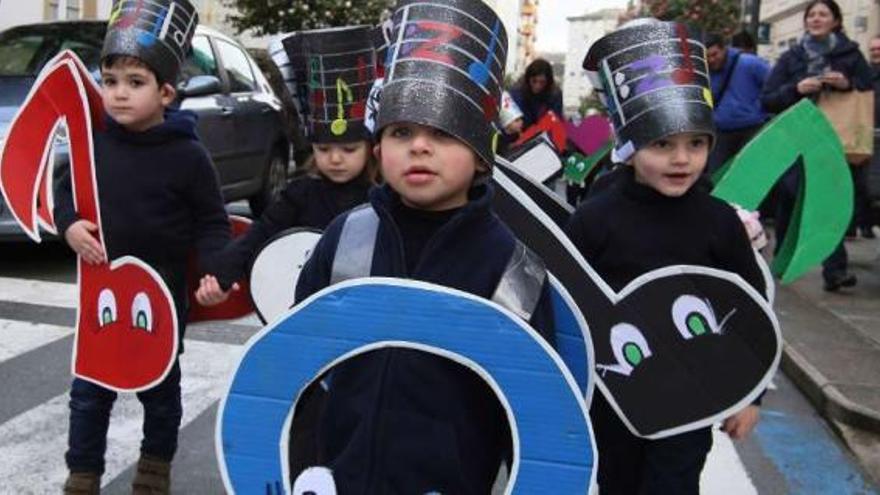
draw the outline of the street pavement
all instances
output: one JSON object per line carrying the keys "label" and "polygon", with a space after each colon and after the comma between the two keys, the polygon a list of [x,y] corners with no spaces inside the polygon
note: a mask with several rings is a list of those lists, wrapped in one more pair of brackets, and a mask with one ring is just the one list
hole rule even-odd
{"label": "street pavement", "polygon": [[[75,271],[73,259],[63,246],[17,245],[0,245],[0,441],[0,494],[58,493],[66,473],[63,457],[66,444],[72,329],[75,316]],[[779,373],[764,400],[762,420],[754,434],[745,441],[733,442],[724,434],[716,430],[714,446],[703,475],[701,492],[705,494],[880,494],[863,464],[837,436],[842,429],[818,415],[814,406],[785,375]],[[216,411],[247,339],[260,328],[252,317],[238,322],[193,326],[187,331],[186,352],[182,357],[184,414],[178,455],[174,463],[173,480],[175,493],[223,493],[214,447]],[[128,494],[140,437],[141,413],[138,401],[124,393],[114,410],[108,441],[107,471],[103,479],[103,494]],[[857,315],[838,308],[848,304],[842,295],[831,297],[826,313],[836,311],[854,321],[880,315],[880,305]],[[784,328],[794,307],[788,300],[800,296],[801,286],[780,290],[779,307]],[[870,447],[871,436],[869,432],[855,437]],[[873,287],[868,277],[864,289]],[[810,287],[810,279],[805,279],[803,287]]]}

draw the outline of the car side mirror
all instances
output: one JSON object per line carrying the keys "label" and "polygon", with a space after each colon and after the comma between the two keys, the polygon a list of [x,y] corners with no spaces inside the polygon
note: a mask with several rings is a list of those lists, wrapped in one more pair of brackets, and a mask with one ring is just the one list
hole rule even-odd
{"label": "car side mirror", "polygon": [[209,75],[199,75],[191,78],[179,84],[177,88],[178,94],[182,97],[192,97],[203,96],[221,92],[222,90],[222,83],[218,77]]}

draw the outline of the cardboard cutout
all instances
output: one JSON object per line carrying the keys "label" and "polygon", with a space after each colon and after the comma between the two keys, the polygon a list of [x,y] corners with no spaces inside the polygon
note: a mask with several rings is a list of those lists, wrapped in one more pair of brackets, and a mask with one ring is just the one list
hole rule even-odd
{"label": "cardboard cutout", "polygon": [[540,134],[521,146],[512,151],[509,158],[512,164],[521,174],[529,177],[532,181],[543,184],[557,176],[562,169],[562,163],[556,149],[549,139],[546,134]]}
{"label": "cardboard cutout", "polygon": [[[247,279],[238,280],[239,290],[232,292],[227,300],[220,304],[208,307],[199,304],[195,296],[195,288],[199,288],[200,276],[198,259],[194,255],[189,261],[187,269],[187,286],[192,289],[188,293],[189,303],[189,310],[187,320],[190,324],[213,321],[238,319],[243,318],[253,313],[255,309],[251,300],[251,288]],[[233,239],[242,235],[250,228],[252,221],[244,217],[233,215],[229,217]]]}
{"label": "cardboard cutout", "polygon": [[[497,187],[493,207],[515,234],[544,260],[550,273],[554,274],[572,295],[589,326],[596,361],[597,385],[633,434],[648,438],[661,438],[704,427],[723,419],[750,403],[763,391],[777,367],[781,353],[781,340],[777,321],[767,301],[737,275],[704,267],[690,266],[669,267],[644,274],[617,294],[603,281],[549,217],[521,190],[497,168],[493,177]],[[667,396],[656,395],[657,390],[679,386],[678,391],[666,390]]]}
{"label": "cardboard cutout", "polygon": [[777,255],[772,261],[771,270],[786,283],[793,281],[822,261],[836,248],[850,223],[853,205],[853,185],[841,143],[824,114],[808,98],[801,101],[773,119],[738,153],[724,170],[713,191],[713,195],[751,210],[757,209],[762,200],[768,196],[774,184],[792,166],[803,165],[803,179],[788,233]]}
{"label": "cardboard cutout", "polygon": [[613,141],[608,141],[605,145],[589,156],[585,156],[579,153],[574,153],[567,158],[565,162],[564,177],[568,184],[583,186],[588,178],[595,173],[600,162],[613,148]]}
{"label": "cardboard cutout", "polygon": [[601,115],[592,115],[584,118],[577,126],[567,120],[565,123],[568,140],[582,153],[587,156],[592,155],[605,147],[608,142],[613,141],[613,137],[611,125],[608,119]]}
{"label": "cardboard cutout", "polygon": [[321,236],[320,230],[305,228],[292,228],[281,232],[269,240],[257,253],[251,266],[249,278],[253,303],[259,317],[264,324],[274,321],[294,305],[296,284],[303,267]]}
{"label": "cardboard cutout", "polygon": [[[456,290],[416,281],[372,278],[347,281],[322,290],[300,304],[275,323],[251,339],[219,410],[217,428],[217,453],[225,486],[230,493],[263,493],[275,486],[287,487],[299,473],[287,473],[286,442],[297,397],[317,377],[345,359],[380,348],[405,347],[444,356],[471,369],[488,383],[507,412],[512,438],[514,460],[506,493],[587,493],[594,482],[595,451],[586,408],[576,383],[559,357],[540,336],[509,311],[489,301]],[[293,358],[281,348],[301,350]],[[504,352],[499,353],[499,338],[504,341]]]}
{"label": "cardboard cutout", "polygon": [[[172,367],[178,347],[178,321],[171,294],[161,277],[148,265],[136,258],[125,256],[103,265],[91,266],[78,259],[79,300],[73,370],[76,376],[117,391],[138,391],[148,389],[161,381]],[[28,235],[39,243],[38,220],[55,225],[47,209],[41,214],[36,205],[39,194],[48,189],[52,172],[46,158],[58,126],[62,121],[68,130],[73,201],[79,218],[91,221],[99,227],[98,240],[104,246],[93,155],[92,120],[102,114],[98,89],[86,69],[72,52],[64,52],[51,61],[37,78],[29,94],[12,123],[0,157],[0,187],[14,217]]]}
{"label": "cardboard cutout", "polygon": [[567,133],[565,123],[554,112],[550,111],[540,118],[538,122],[522,132],[519,138],[514,144],[515,147],[520,146],[535,137],[543,133],[547,134],[558,152],[565,151],[567,142]]}

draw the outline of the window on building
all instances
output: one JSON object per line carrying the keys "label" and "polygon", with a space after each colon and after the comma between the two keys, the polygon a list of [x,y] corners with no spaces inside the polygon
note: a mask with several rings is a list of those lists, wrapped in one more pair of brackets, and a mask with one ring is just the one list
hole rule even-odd
{"label": "window on building", "polygon": [[60,20],[77,20],[81,18],[81,0],[44,0],[44,19],[49,21]]}
{"label": "window on building", "polygon": [[243,92],[254,91],[257,87],[256,81],[246,55],[241,49],[236,46],[222,40],[217,40],[216,44],[227,75],[229,79],[231,92]]}

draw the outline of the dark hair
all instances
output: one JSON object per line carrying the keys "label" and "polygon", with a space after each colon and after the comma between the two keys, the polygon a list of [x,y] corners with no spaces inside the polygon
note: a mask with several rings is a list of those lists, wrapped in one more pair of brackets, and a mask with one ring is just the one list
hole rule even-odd
{"label": "dark hair", "polygon": [[108,69],[118,65],[125,67],[138,67],[146,69],[153,74],[160,88],[166,83],[154,69],[141,59],[130,55],[118,54],[112,54],[102,58],[100,65],[102,69]]}
{"label": "dark hair", "polygon": [[756,43],[753,36],[747,31],[740,31],[731,37],[731,45],[736,48],[747,50],[754,50],[757,48]]}
{"label": "dark hair", "polygon": [[552,93],[555,89],[555,80],[552,65],[546,60],[541,58],[537,58],[528,65],[523,78],[522,87],[523,93],[527,95],[531,94],[529,86],[529,82],[533,77],[543,75],[546,77],[547,83],[544,93]]}
{"label": "dark hair", "polygon": [[711,47],[716,46],[720,48],[726,48],[726,42],[724,37],[719,34],[715,33],[709,33],[705,35],[704,42],[705,46],[707,49]]}
{"label": "dark hair", "polygon": [[807,16],[812,8],[819,4],[825,5],[831,12],[833,17],[838,23],[837,27],[834,30],[834,32],[841,32],[843,29],[843,22],[841,10],[835,0],[812,0],[806,7],[804,10],[803,20],[806,24]]}

